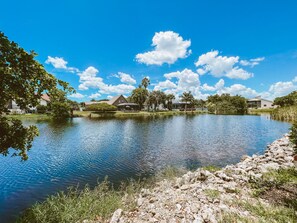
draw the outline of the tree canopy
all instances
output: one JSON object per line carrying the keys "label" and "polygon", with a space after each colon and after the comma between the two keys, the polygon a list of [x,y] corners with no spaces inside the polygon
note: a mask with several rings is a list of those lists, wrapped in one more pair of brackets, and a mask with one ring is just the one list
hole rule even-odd
{"label": "tree canopy", "polygon": [[85,110],[88,111],[106,112],[107,111],[116,111],[117,109],[117,107],[116,106],[105,103],[95,103],[97,104],[93,104],[86,106]]}
{"label": "tree canopy", "polygon": [[245,98],[241,96],[235,95],[237,96],[232,96],[229,94],[224,94],[220,95],[216,94],[217,95],[208,96],[207,103],[207,105],[208,111],[217,114],[245,114],[247,111],[247,103]]}
{"label": "tree canopy", "polygon": [[282,107],[296,105],[297,103],[297,91],[294,91],[289,94],[285,96],[281,97],[279,97],[275,98],[274,103],[272,104]]}
{"label": "tree canopy", "polygon": [[16,43],[10,40],[0,31],[0,115],[0,153],[7,156],[9,152],[9,148],[12,148],[16,151],[12,155],[20,155],[24,161],[28,158],[27,151],[31,148],[32,144],[33,138],[38,135],[38,129],[34,126],[26,127],[22,125],[21,121],[4,117],[3,115],[7,110],[8,103],[13,100],[19,105],[21,109],[25,109],[29,107],[36,107],[39,103],[42,94],[47,93],[51,98],[58,94],[60,90],[70,93],[74,92],[73,88],[69,87],[68,83],[57,79],[51,74],[49,74],[39,62],[34,59],[38,55],[33,51],[27,52]]}

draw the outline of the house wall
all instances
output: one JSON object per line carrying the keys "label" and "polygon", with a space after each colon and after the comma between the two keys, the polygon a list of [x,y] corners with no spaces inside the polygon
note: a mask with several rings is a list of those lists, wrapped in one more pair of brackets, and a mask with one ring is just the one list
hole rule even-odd
{"label": "house wall", "polygon": [[268,101],[264,100],[261,100],[261,108],[264,108],[262,109],[267,108],[273,108],[273,105],[272,107],[273,103],[273,102]]}
{"label": "house wall", "polygon": [[47,106],[48,102],[42,99],[40,101],[40,105]]}
{"label": "house wall", "polygon": [[119,104],[123,103],[127,103],[128,101],[122,96],[118,98],[112,105],[117,106]]}

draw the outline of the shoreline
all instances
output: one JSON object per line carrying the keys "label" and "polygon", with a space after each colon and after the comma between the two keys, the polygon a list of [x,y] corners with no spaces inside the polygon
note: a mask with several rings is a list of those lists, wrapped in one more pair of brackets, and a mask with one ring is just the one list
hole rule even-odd
{"label": "shoreline", "polygon": [[[239,163],[232,165],[228,165],[224,168],[220,170],[212,172],[200,168],[193,172],[189,172],[184,175],[173,180],[163,180],[157,184],[157,186],[151,189],[142,189],[140,193],[135,196],[136,208],[131,211],[123,211],[121,208],[115,211],[110,221],[111,223],[138,222],[206,222],[226,222],[226,218],[231,222],[235,222],[231,220],[242,219],[244,223],[247,218],[251,220],[246,222],[254,222],[261,221],[262,216],[256,216],[250,209],[245,207],[251,207],[255,206],[261,208],[273,209],[274,207],[269,200],[260,198],[254,196],[255,190],[250,186],[252,181],[256,181],[261,179],[271,171],[276,171],[282,169],[294,168],[293,157],[294,151],[287,134],[285,136],[268,145],[263,155],[244,156]],[[89,222],[97,222],[95,221],[86,221]]]}

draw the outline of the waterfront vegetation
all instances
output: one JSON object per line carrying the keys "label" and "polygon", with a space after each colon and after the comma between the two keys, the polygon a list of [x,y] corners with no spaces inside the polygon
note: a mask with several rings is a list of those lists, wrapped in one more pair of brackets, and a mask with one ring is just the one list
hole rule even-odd
{"label": "waterfront vegetation", "polygon": [[158,182],[165,179],[172,180],[176,177],[180,176],[186,172],[186,170],[181,168],[181,169],[171,166],[167,166],[155,175],[150,177],[136,180],[132,179],[121,183],[121,185],[116,188],[109,182],[107,177],[103,182],[97,184],[96,188],[90,188],[87,184],[82,190],[77,187],[71,187],[65,192],[61,191],[54,195],[49,196],[44,202],[34,204],[33,206],[22,213],[16,222],[23,223],[54,223],[59,222],[63,223],[72,222],[80,222],[86,219],[90,219],[100,221],[107,221],[115,210],[119,208],[126,210],[132,210],[136,207],[135,196],[140,192],[142,188],[152,188],[156,186]]}
{"label": "waterfront vegetation", "polygon": [[[159,181],[166,179],[171,180],[184,174],[186,170],[169,166],[162,170],[158,174],[147,179],[137,180],[132,180],[122,183],[118,188],[114,188],[106,179],[93,189],[86,185],[81,191],[77,188],[69,188],[67,192],[60,192],[55,195],[49,196],[43,203],[37,203],[23,213],[16,222],[22,223],[37,222],[45,223],[60,222],[80,222],[86,219],[101,221],[107,221],[115,210],[119,208],[128,211],[133,210],[136,206],[135,199],[140,192],[142,188],[153,188],[157,185]],[[264,222],[291,222],[296,220],[297,202],[297,172],[296,168],[290,168],[271,171],[265,174],[259,179],[250,182],[250,186],[254,197],[259,199],[263,198],[269,201],[272,205],[266,206],[261,203],[252,203],[247,200],[239,201],[230,201],[234,207],[248,211],[254,216]],[[244,222],[253,222],[249,219],[235,214],[223,214],[220,218],[221,222],[236,222],[240,219]],[[207,189],[203,191],[210,199],[218,199],[220,196],[220,192],[212,189]],[[220,168],[206,167],[202,169],[209,169],[215,172]]]}

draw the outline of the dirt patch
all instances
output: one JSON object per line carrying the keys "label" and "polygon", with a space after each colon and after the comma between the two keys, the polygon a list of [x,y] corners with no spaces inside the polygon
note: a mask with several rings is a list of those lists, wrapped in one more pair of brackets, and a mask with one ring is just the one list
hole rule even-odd
{"label": "dirt patch", "polygon": [[291,184],[287,185],[283,185],[279,187],[273,187],[269,189],[264,191],[260,196],[261,198],[266,200],[273,204],[280,205],[281,205],[292,208],[295,210],[297,210],[297,184]]}

